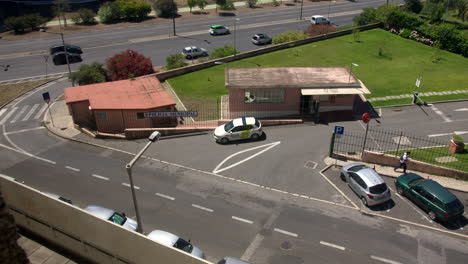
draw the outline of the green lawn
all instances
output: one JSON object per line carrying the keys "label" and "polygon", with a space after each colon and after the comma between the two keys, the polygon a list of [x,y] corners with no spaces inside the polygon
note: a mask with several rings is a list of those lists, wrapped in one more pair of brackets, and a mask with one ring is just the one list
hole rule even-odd
{"label": "green lawn", "polygon": [[[468,82],[468,59],[461,56],[444,51],[439,52],[441,60],[437,63],[431,62],[436,49],[411,40],[405,39],[380,29],[376,29],[360,33],[360,42],[354,41],[352,34],[341,37],[313,43],[306,45],[270,53],[222,65],[176,77],[168,80],[183,102],[194,101],[205,103],[214,103],[220,96],[228,93],[224,86],[224,68],[257,67],[256,63],[263,67],[349,67],[350,63],[356,63],[360,67],[353,67],[353,73],[362,80],[372,93],[366,97],[382,97],[392,95],[409,94],[415,91],[422,92],[447,91],[465,89]],[[466,94],[455,96],[434,96],[434,101],[453,99],[468,98]],[[415,80],[420,74],[422,78],[421,88],[416,89]],[[385,101],[375,101],[373,106],[388,105]],[[379,56],[379,48],[383,51],[384,56]]]}
{"label": "green lawn", "polygon": [[[438,147],[419,149],[404,150],[400,150],[397,156],[401,156],[404,152],[411,151],[411,157],[412,159],[432,164],[440,166],[454,169],[462,171],[468,172],[468,146],[465,146],[465,150],[464,153],[458,153],[456,154],[448,153],[448,146],[446,147]],[[443,157],[455,157],[458,161],[448,162],[443,162],[443,163],[436,161],[436,158]],[[388,152],[387,154],[395,155],[395,152]]]}
{"label": "green lawn", "polygon": [[31,90],[32,89],[45,83],[51,80],[49,79],[47,80],[40,80],[21,83],[14,84],[0,85],[0,106],[6,103],[20,95]]}

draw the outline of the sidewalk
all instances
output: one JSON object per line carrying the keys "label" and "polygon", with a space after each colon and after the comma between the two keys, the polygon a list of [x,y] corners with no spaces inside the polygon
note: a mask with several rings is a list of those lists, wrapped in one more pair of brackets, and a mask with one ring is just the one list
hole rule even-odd
{"label": "sidewalk", "polygon": [[[60,137],[77,142],[83,143],[105,148],[114,148],[115,144],[115,139],[112,144],[110,141],[106,142],[106,140],[92,138],[92,137],[82,134],[79,130],[74,127],[72,119],[68,112],[68,109],[64,100],[57,100],[50,107],[50,111],[47,111],[44,117],[44,123],[49,131]],[[421,176],[435,180],[443,186],[450,189],[464,192],[468,192],[468,182],[461,181],[450,178],[427,174],[428,173],[416,172]],[[396,178],[402,174],[401,172],[395,172],[392,167],[373,164],[366,164],[370,167],[374,167],[378,173],[383,175]],[[327,165],[334,165],[343,166],[350,163],[354,163],[356,161],[346,161],[338,160],[327,157],[324,161]],[[132,141],[128,140],[122,140],[122,146],[127,145],[126,150],[130,151],[133,148],[128,146],[136,144]],[[52,124],[49,112],[51,113],[54,124]]]}

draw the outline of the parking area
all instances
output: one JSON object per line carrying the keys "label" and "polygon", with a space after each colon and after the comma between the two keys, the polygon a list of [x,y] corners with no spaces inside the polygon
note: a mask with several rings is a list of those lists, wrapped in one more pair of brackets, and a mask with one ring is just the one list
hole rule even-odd
{"label": "parking area", "polygon": [[389,202],[381,205],[371,207],[367,207],[363,205],[359,198],[348,185],[348,184],[340,179],[340,167],[331,166],[329,169],[323,172],[324,176],[343,193],[343,195],[358,207],[365,212],[369,212],[413,223],[429,226],[462,234],[468,234],[468,229],[466,228],[468,224],[467,216],[468,200],[468,194],[462,192],[450,190],[465,206],[465,212],[463,217],[461,217],[455,221],[447,223],[441,223],[437,221],[431,221],[428,216],[427,213],[422,210],[410,200],[396,193],[394,182],[395,178],[387,176],[381,175],[383,180],[385,181],[391,192],[392,198]]}

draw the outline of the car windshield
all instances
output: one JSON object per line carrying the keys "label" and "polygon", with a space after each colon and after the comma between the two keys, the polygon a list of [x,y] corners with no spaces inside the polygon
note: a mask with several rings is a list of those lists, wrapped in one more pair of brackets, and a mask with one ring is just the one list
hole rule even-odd
{"label": "car windshield", "polygon": [[119,225],[123,225],[126,221],[127,218],[124,216],[116,212],[107,220],[109,220]]}
{"label": "car windshield", "polygon": [[255,123],[256,127],[260,127],[261,126],[259,121],[256,119],[255,118]]}
{"label": "car windshield", "polygon": [[461,203],[458,199],[456,200],[455,200],[451,202],[446,204],[446,208],[448,212],[458,212],[462,207],[463,209],[463,204],[461,204]]}
{"label": "car windshield", "polygon": [[357,165],[355,166],[354,166],[348,169],[348,170],[352,172],[356,172],[366,168],[369,168],[365,165]]}
{"label": "car windshield", "polygon": [[413,186],[416,185],[421,182],[425,181],[425,179],[421,178],[419,179],[414,180],[409,183],[409,186]]}
{"label": "car windshield", "polygon": [[369,188],[370,193],[375,194],[380,194],[386,191],[387,189],[387,185],[385,183],[381,183],[383,184],[376,185]]}
{"label": "car windshield", "polygon": [[232,121],[224,125],[224,130],[227,132],[233,128],[234,126],[233,122]]}
{"label": "car windshield", "polygon": [[193,245],[188,242],[180,238],[179,238],[174,245],[174,247],[175,247],[186,252],[191,253],[193,249]]}

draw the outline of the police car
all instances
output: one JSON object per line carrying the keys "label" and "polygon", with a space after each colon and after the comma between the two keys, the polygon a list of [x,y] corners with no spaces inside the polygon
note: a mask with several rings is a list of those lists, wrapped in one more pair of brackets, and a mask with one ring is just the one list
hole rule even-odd
{"label": "police car", "polygon": [[217,127],[214,132],[214,137],[216,141],[226,145],[230,141],[240,140],[245,139],[251,138],[255,140],[259,139],[263,134],[263,133],[260,121],[253,117],[241,117],[233,120],[224,125]]}

